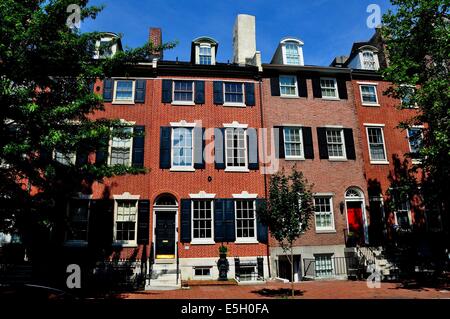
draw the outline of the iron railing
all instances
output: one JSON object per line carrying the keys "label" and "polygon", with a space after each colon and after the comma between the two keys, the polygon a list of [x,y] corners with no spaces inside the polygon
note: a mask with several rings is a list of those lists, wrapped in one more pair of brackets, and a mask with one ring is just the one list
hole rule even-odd
{"label": "iron railing", "polygon": [[331,257],[331,262],[326,265],[321,264],[319,265],[316,259],[303,259],[303,275],[304,277],[316,279],[317,278],[331,278],[341,276],[359,276],[362,269],[361,268],[358,258],[354,257]]}

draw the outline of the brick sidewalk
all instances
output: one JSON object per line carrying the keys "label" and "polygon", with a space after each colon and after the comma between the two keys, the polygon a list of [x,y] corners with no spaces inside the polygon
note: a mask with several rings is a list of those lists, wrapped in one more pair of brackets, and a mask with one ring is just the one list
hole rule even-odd
{"label": "brick sidewalk", "polygon": [[[369,289],[364,281],[315,281],[295,284],[296,294],[296,298],[313,299],[430,299],[443,298],[450,299],[450,288],[415,288],[417,287],[405,288],[401,284],[393,283],[381,283],[381,288]],[[290,296],[290,284],[270,282],[264,285],[248,286],[205,286],[193,287],[187,290],[159,291],[147,291],[143,292],[119,295],[118,298],[141,299],[249,299],[270,298],[286,298],[286,294]]]}

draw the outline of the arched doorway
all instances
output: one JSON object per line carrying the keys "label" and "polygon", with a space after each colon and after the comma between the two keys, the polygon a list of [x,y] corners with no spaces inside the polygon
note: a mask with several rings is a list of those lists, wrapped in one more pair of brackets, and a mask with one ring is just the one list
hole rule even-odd
{"label": "arched doorway", "polygon": [[153,213],[154,237],[153,241],[155,246],[155,259],[161,259],[174,260],[176,256],[177,232],[176,234],[177,225],[178,203],[175,197],[170,194],[161,194],[155,201],[153,208]]}
{"label": "arched doorway", "polygon": [[362,191],[358,188],[352,187],[347,190],[345,194],[345,200],[347,215],[348,242],[351,246],[368,244],[368,234],[367,221],[365,209],[365,204],[364,195]]}

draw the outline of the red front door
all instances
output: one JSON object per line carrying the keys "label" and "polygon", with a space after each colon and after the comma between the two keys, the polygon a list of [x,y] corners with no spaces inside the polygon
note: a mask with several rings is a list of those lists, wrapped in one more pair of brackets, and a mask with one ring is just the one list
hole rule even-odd
{"label": "red front door", "polygon": [[349,230],[349,235],[353,237],[356,243],[364,243],[364,234],[362,214],[362,202],[347,202],[347,211]]}

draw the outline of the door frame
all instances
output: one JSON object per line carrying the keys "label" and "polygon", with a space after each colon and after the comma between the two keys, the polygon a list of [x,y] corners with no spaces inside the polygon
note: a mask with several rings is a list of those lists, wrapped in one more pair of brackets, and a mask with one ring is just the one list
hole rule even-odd
{"label": "door frame", "polygon": [[[348,212],[348,207],[347,203],[350,202],[361,202],[362,217],[363,223],[363,229],[364,241],[367,246],[369,243],[368,225],[367,214],[366,210],[364,192],[363,194],[362,190],[357,187],[351,187],[346,190],[344,195],[345,199],[345,203],[346,219],[347,229],[349,229]],[[348,198],[347,193],[349,190],[353,190],[357,192],[360,196],[355,196],[349,197]]]}
{"label": "door frame", "polygon": [[156,214],[159,213],[165,213],[163,212],[169,213],[167,212],[175,213],[175,230],[174,234],[175,256],[175,260],[178,256],[178,232],[179,228],[178,221],[178,216],[179,212],[178,211],[179,207],[178,205],[174,205],[172,206],[153,206],[152,221],[153,226],[152,228],[152,232],[153,236],[152,241],[154,244],[155,249],[155,253],[154,257],[156,261],[157,260],[156,256]]}

